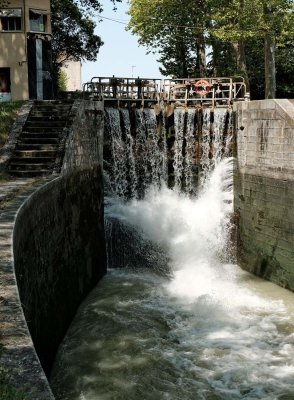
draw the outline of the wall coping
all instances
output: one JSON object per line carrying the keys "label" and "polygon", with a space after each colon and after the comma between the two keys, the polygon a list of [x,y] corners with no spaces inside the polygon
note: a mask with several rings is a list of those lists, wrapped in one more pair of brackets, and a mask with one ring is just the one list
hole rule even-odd
{"label": "wall coping", "polygon": [[234,102],[234,110],[242,112],[246,111],[259,110],[268,111],[272,110],[276,110],[286,121],[289,125],[294,127],[294,103],[288,99],[267,99],[263,100],[255,100],[248,102]]}

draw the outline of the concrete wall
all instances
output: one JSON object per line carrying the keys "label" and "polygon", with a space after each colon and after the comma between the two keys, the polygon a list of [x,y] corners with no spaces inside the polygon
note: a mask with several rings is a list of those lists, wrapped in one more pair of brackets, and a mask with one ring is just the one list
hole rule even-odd
{"label": "concrete wall", "polygon": [[82,89],[81,70],[81,61],[76,61],[70,60],[63,64],[62,68],[60,69],[65,73],[67,77],[66,88],[67,91],[79,91]]}
{"label": "concrete wall", "polygon": [[59,152],[60,156],[56,163],[56,171],[61,170],[62,174],[69,173],[76,170],[86,169],[90,168],[94,165],[99,165],[102,169],[103,165],[103,147],[104,125],[104,107],[103,102],[76,100],[73,105],[71,112],[73,122],[69,127],[60,145]]}
{"label": "concrete wall", "polygon": [[294,290],[294,138],[294,104],[288,100],[266,100],[247,103],[240,103],[236,105],[237,115],[237,157],[235,177],[235,210],[239,226],[238,249],[238,260],[242,267],[257,275],[270,280],[284,287]]}
{"label": "concrete wall", "polygon": [[101,170],[97,169],[87,170],[66,175],[51,182],[44,186],[36,192],[24,203],[17,216],[14,231],[14,251],[15,267],[21,303],[36,350],[44,369],[48,373],[54,359],[56,351],[73,317],[80,302],[106,271],[103,214],[103,194]]}
{"label": "concrete wall", "polygon": [[14,387],[28,393],[31,400],[45,400],[54,399],[39,361],[48,375],[58,347],[81,301],[106,271],[106,261],[104,231],[102,163],[103,129],[103,105],[89,102],[76,102],[73,109],[76,113],[72,126],[67,129],[62,146],[64,162],[60,159],[62,174],[50,176],[43,180],[38,179],[34,184],[32,179],[24,186],[29,186],[29,190],[22,193],[0,213],[0,337],[3,348],[0,347],[0,364],[10,373],[11,381]]}
{"label": "concrete wall", "polygon": [[57,349],[80,302],[106,271],[103,205],[103,179],[102,174],[103,152],[103,103],[77,100],[72,107],[73,122],[65,132],[61,148],[61,176],[41,189],[24,204],[16,221],[14,238],[15,268],[21,300],[30,332],[42,365],[48,375]]}

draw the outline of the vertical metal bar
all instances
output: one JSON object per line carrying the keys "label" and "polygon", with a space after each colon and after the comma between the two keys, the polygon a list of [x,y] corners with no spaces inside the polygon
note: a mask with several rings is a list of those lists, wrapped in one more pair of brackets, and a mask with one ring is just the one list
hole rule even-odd
{"label": "vertical metal bar", "polygon": [[36,82],[37,96],[37,100],[43,100],[43,70],[42,65],[43,67],[42,45],[42,40],[40,39],[36,39]]}

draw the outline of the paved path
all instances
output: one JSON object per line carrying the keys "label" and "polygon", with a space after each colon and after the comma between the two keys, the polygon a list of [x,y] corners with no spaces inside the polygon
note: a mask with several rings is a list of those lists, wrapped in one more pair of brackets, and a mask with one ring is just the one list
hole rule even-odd
{"label": "paved path", "polygon": [[13,198],[18,194],[33,184],[36,180],[37,179],[31,178],[21,178],[11,181],[0,181],[0,209],[5,207],[4,203],[5,203]]}
{"label": "paved path", "polygon": [[46,378],[40,364],[33,345],[25,320],[19,299],[14,270],[14,264],[12,246],[13,229],[17,212],[22,203],[39,187],[45,183],[46,179],[35,179],[29,178],[6,182],[0,182],[0,350],[0,367],[4,367],[9,372],[12,384],[16,388],[27,392],[32,400],[50,400],[54,399]]}

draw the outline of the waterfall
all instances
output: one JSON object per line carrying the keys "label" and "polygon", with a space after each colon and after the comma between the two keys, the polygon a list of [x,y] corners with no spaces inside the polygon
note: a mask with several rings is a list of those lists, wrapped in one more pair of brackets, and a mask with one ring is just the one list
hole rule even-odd
{"label": "waterfall", "polygon": [[[174,190],[192,195],[196,194],[199,188],[203,187],[213,169],[222,159],[231,155],[233,136],[232,112],[224,109],[211,110],[207,109],[201,110],[178,108],[174,110],[173,126],[167,126],[163,107],[157,116],[154,109],[115,109],[107,108],[106,113],[106,127],[108,141],[105,147],[105,174],[109,182],[107,186],[111,192],[122,198],[142,198],[149,186],[155,186],[159,188],[170,181]],[[175,137],[173,141],[168,140],[168,136]],[[172,170],[168,171],[168,163],[172,166]]]}
{"label": "waterfall", "polygon": [[195,109],[188,109],[187,120],[186,143],[184,162],[184,175],[185,193],[192,194],[195,190],[194,186],[195,186],[194,176],[195,176],[196,149],[195,136]]}
{"label": "waterfall", "polygon": [[[179,110],[160,127],[155,123],[162,120],[162,115],[156,116],[153,110],[106,110],[106,121],[111,124],[106,133],[105,163],[110,182],[105,203],[108,266],[113,267],[92,292],[80,308],[60,348],[52,374],[52,386],[57,400],[107,399],[135,400],[174,399],[263,400],[294,399],[294,339],[293,335],[294,321],[286,315],[293,314],[293,295],[268,282],[257,280],[239,268],[230,257],[231,218],[233,210],[233,170],[231,154],[233,129],[232,114],[224,110]],[[174,184],[171,189],[163,182],[167,157],[174,156],[169,173],[174,175]],[[166,156],[162,156],[164,137],[168,143]],[[128,188],[129,180],[133,173],[136,187]],[[286,299],[290,296],[287,308],[281,299]],[[194,186],[198,181],[199,188],[196,194]]]}
{"label": "waterfall", "polygon": [[126,149],[127,164],[125,168],[129,171],[129,180],[128,178],[130,197],[132,198],[136,198],[138,194],[137,191],[138,180],[137,176],[135,159],[134,152],[134,140],[131,133],[131,125],[129,112],[126,108],[121,110],[124,129],[126,139],[125,141],[126,145]]}
{"label": "waterfall", "polygon": [[174,113],[174,117],[175,127],[174,126],[175,134],[175,141],[174,160],[173,164],[174,170],[174,179],[175,181],[174,186],[175,190],[180,191],[182,186],[182,180],[184,164],[183,165],[184,160],[183,153],[184,133],[185,123],[185,112],[181,109],[175,109]]}
{"label": "waterfall", "polygon": [[105,173],[107,184],[107,190],[121,198],[135,198],[142,197],[149,185],[155,185],[160,188],[161,181],[167,179],[167,163],[166,134],[163,129],[161,142],[158,132],[156,115],[153,109],[140,110],[138,109],[133,110],[123,109],[106,108],[106,116],[105,121],[107,136],[106,144],[104,148],[104,157]]}
{"label": "waterfall", "polygon": [[126,195],[128,186],[127,177],[127,166],[126,162],[127,158],[126,145],[123,139],[120,118],[120,113],[118,109],[110,108],[106,110],[106,124],[109,129],[108,138],[111,156],[107,163],[106,171],[108,172],[108,183],[110,187],[111,191],[122,197]]}

